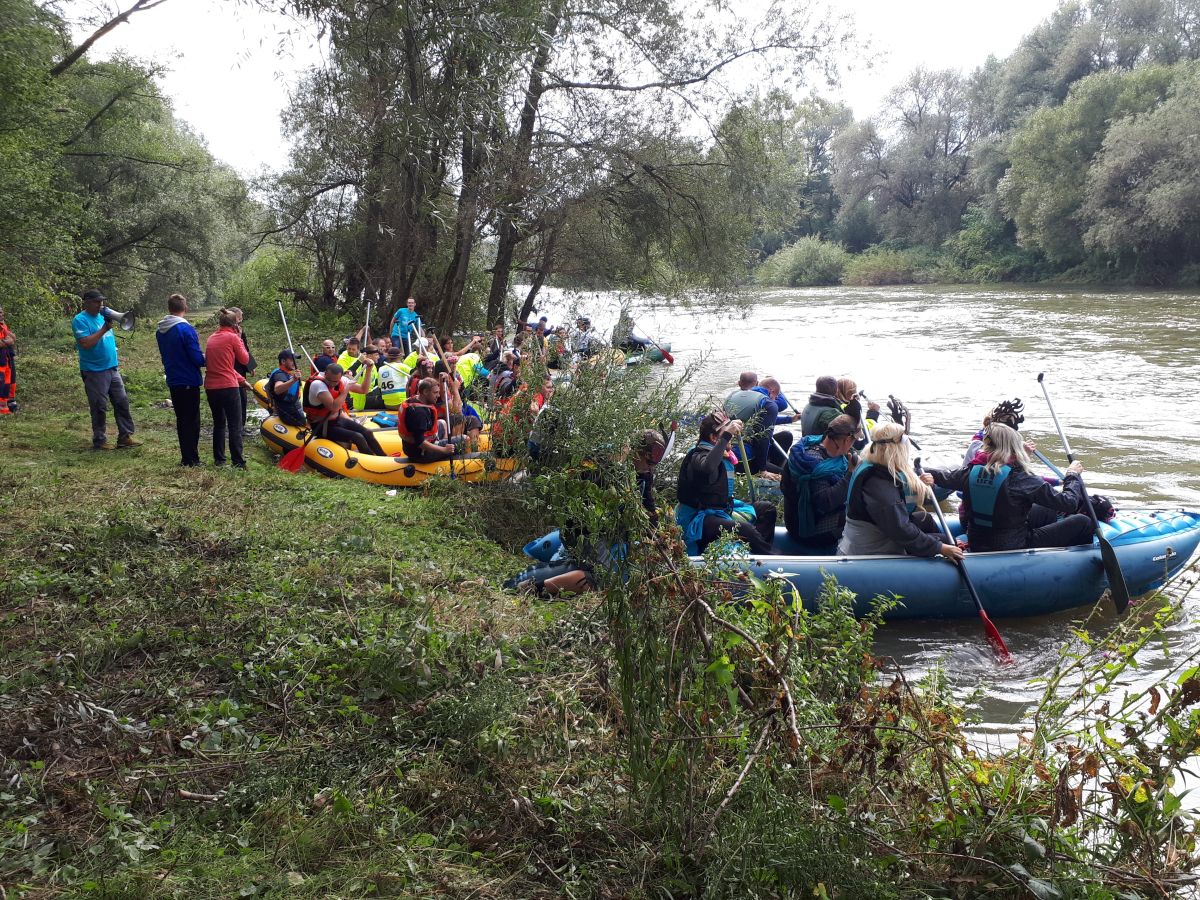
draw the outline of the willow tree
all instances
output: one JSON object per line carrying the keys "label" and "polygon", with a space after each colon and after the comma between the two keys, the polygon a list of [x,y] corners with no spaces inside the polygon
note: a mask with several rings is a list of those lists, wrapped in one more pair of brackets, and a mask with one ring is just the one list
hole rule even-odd
{"label": "willow tree", "polygon": [[845,36],[839,24],[816,18],[803,8],[774,6],[756,23],[737,18],[719,3],[548,0],[494,0],[469,9],[431,0],[278,0],[288,8],[320,20],[330,43],[329,63],[306,80],[288,117],[298,139],[292,169],[281,182],[277,198],[280,234],[311,224],[314,205],[339,214],[326,224],[337,234],[338,289],[350,303],[372,300],[390,313],[414,290],[422,294],[422,308],[435,323],[449,326],[459,315],[481,238],[494,253],[486,304],[489,323],[501,319],[515,273],[528,275],[536,286],[553,273],[560,243],[574,216],[587,216],[601,198],[617,204],[641,181],[684,230],[716,230],[674,186],[686,183],[694,193],[699,173],[715,165],[712,156],[697,138],[727,102],[721,80],[735,63],[755,57],[796,75],[829,60],[828,51]]}

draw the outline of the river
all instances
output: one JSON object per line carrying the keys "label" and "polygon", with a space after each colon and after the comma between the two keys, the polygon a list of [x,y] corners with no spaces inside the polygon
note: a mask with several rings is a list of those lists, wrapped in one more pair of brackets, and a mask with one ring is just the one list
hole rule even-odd
{"label": "river", "polygon": [[[1200,295],[1030,286],[1001,288],[913,286],[909,287],[778,289],[756,291],[736,306],[695,301],[684,308],[650,304],[614,293],[546,292],[542,310],[554,321],[569,321],[577,310],[589,314],[602,334],[611,329],[621,302],[632,304],[638,326],[659,341],[669,341],[678,366],[704,359],[693,384],[704,393],[720,397],[734,388],[741,370],[778,377],[789,400],[802,407],[818,375],[849,375],[873,400],[899,396],[912,411],[912,435],[922,444],[925,465],[960,465],[964,446],[987,412],[1000,400],[1020,397],[1025,403],[1024,434],[1061,467],[1067,463],[1036,376],[1043,371],[1057,414],[1084,469],[1090,490],[1110,497],[1118,507],[1200,508],[1200,450],[1193,436],[1200,385]],[[1010,738],[1042,691],[1032,680],[1052,669],[1073,623],[1087,610],[1041,618],[1003,621],[1000,629],[1018,663],[1001,669],[994,664],[977,621],[897,623],[880,630],[876,649],[917,675],[940,663],[957,693],[975,696],[985,729]],[[1200,590],[1196,590],[1166,637],[1175,659],[1200,649]],[[1154,682],[1169,665],[1161,652],[1149,653],[1128,687]],[[1181,597],[1194,572],[1170,588]]]}

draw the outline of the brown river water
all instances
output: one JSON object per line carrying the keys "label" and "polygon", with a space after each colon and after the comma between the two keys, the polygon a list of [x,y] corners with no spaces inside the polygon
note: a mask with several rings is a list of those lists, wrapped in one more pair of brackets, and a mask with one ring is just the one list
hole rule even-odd
{"label": "brown river water", "polygon": [[[677,366],[704,359],[692,385],[702,394],[721,396],[735,388],[739,372],[749,369],[778,377],[789,400],[802,407],[818,375],[852,376],[871,399],[902,398],[912,412],[912,434],[921,445],[925,466],[959,465],[966,442],[998,400],[1020,397],[1025,403],[1024,434],[1062,468],[1067,461],[1036,377],[1043,371],[1055,409],[1093,492],[1107,495],[1119,507],[1200,510],[1200,435],[1195,424],[1200,407],[1200,294],[1120,291],[1034,286],[996,288],[921,286],[876,288],[763,289],[735,306],[697,301],[682,309],[650,305],[609,292],[581,294],[547,292],[542,311],[558,322],[585,311],[602,334],[611,329],[621,302],[632,304],[637,324],[657,340],[670,342]],[[1035,681],[1050,670],[1084,611],[998,623],[1017,664],[1002,669],[994,664],[977,621],[902,623],[881,628],[876,653],[894,657],[912,675],[940,665],[957,693],[973,697],[985,731],[1010,740],[1043,690]],[[1192,591],[1166,637],[1166,650],[1149,651],[1123,687],[1135,690],[1157,681],[1184,656],[1200,651],[1200,591]],[[1194,569],[1167,589],[1181,598],[1195,578]],[[1092,629],[1108,628],[1115,619],[1109,612]]]}

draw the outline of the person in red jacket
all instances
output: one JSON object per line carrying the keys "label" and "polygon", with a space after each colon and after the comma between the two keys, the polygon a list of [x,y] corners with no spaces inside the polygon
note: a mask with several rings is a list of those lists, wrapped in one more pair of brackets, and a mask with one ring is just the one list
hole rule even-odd
{"label": "person in red jacket", "polygon": [[0,307],[0,414],[9,414],[15,412],[17,408],[15,396],[16,387],[15,368],[15,337],[6,323],[4,310]]}
{"label": "person in red jacket", "polygon": [[237,312],[223,308],[218,313],[219,330],[209,337],[205,348],[206,368],[204,383],[207,399],[213,418],[213,453],[215,465],[222,466],[226,463],[225,447],[227,434],[230,458],[234,467],[244,469],[242,415],[242,389],[246,384],[246,379],[238,370],[238,366],[247,367],[251,358],[239,330]]}

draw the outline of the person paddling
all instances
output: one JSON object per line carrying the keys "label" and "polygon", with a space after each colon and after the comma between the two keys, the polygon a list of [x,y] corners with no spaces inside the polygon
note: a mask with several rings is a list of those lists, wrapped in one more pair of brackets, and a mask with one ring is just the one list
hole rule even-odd
{"label": "person paddling", "polygon": [[954,561],[962,560],[962,550],[954,544],[945,543],[937,520],[923,511],[924,503],[932,497],[928,484],[919,478],[909,457],[909,444],[902,425],[889,422],[877,426],[863,460],[853,472],[848,490],[845,526],[837,551],[839,555],[909,555],[927,557],[941,555]]}
{"label": "person paddling", "polygon": [[996,551],[1043,547],[1065,547],[1092,543],[1092,517],[1078,512],[1084,499],[1081,478],[1082,464],[1075,460],[1067,469],[1061,491],[1057,491],[1030,470],[1029,458],[1019,432],[1007,425],[994,420],[985,431],[982,448],[983,460],[952,471],[929,470],[922,478],[923,483],[962,491],[970,547],[972,551]]}
{"label": "person paddling", "polygon": [[791,447],[781,479],[781,488],[784,498],[784,520],[789,536],[802,544],[814,555],[834,555],[845,521],[845,505],[852,467],[849,459],[858,429],[858,422],[844,414],[835,418],[826,429],[824,434],[805,437]]}
{"label": "person paddling", "polygon": [[345,410],[345,401],[349,393],[367,393],[373,363],[368,360],[363,365],[363,373],[359,382],[353,382],[347,378],[340,363],[331,363],[323,373],[313,375],[306,381],[304,389],[304,414],[315,436],[341,443],[352,443],[359,452],[380,456],[388,455],[382,448],[374,434],[362,424],[347,414]]}

